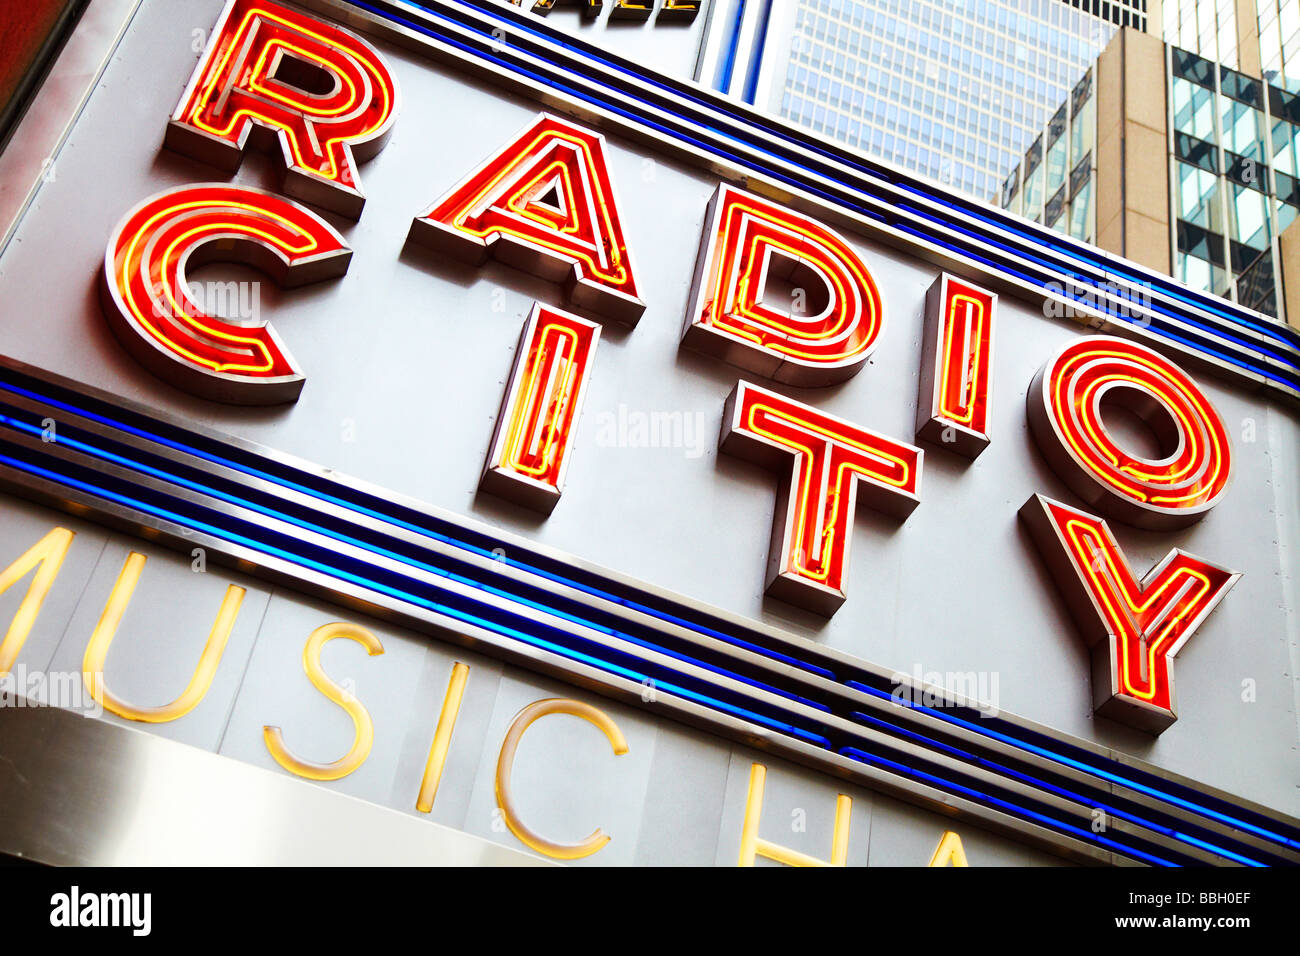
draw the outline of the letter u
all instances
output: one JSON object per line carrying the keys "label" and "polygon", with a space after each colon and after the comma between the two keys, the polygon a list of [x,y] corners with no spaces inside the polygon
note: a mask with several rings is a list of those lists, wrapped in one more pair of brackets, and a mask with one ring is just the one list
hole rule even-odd
{"label": "letter u", "polygon": [[144,722],[159,723],[176,720],[190,712],[204,697],[211,685],[242,603],[245,590],[235,585],[228,586],[197,666],[184,692],[171,703],[152,707],[136,706],[113,695],[106,686],[103,674],[108,651],[133,594],[147,559],[144,555],[133,551],[127,558],[86,648],[83,660],[83,680],[95,700],[107,710],[123,718]]}

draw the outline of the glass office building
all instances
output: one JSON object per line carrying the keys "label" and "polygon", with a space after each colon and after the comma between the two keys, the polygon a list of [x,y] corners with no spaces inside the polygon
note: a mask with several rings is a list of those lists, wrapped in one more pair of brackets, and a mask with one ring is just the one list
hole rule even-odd
{"label": "glass office building", "polygon": [[1094,69],[1089,69],[1055,111],[1001,187],[1001,205],[1025,217],[1087,242],[1095,241],[1095,214],[1096,171],[1094,157],[1097,129]]}
{"label": "glass office building", "polygon": [[1190,285],[1221,294],[1267,314],[1277,315],[1276,239],[1300,213],[1300,170],[1297,166],[1297,147],[1300,137],[1300,97],[1182,50],[1171,49],[1169,91],[1173,121],[1172,209],[1176,224],[1175,275]]}
{"label": "glass office building", "polygon": [[1263,78],[1273,85],[1293,93],[1300,92],[1300,0],[1256,0],[1261,65]]}
{"label": "glass office building", "polygon": [[[1239,67],[1237,8],[1236,0],[1163,0],[1163,37],[1166,42],[1179,48],[1235,69]],[[1266,4],[1276,6],[1278,0],[1258,0],[1261,14]],[[1294,4],[1299,0],[1282,0]]]}
{"label": "glass office building", "polygon": [[[1279,316],[1278,236],[1300,215],[1300,95],[1175,47],[1165,48],[1170,165],[1169,194],[1173,274],[1188,285],[1223,296],[1271,316]],[[1091,71],[1058,110],[1000,189],[1001,206],[1084,241],[1095,241],[1095,197],[1097,176],[1119,177],[1120,170],[1098,169],[1091,156],[1098,132]]]}
{"label": "glass office building", "polygon": [[715,8],[713,34],[702,61],[701,80],[820,134],[982,199],[990,196],[1122,24],[1145,28],[1145,1],[1129,3],[1049,0],[818,0],[748,5],[722,1]]}

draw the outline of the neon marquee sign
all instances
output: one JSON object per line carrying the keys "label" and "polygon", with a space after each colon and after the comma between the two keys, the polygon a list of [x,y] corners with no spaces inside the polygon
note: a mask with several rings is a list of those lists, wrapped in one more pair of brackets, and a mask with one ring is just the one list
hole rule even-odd
{"label": "neon marquee sign", "polygon": [[963,456],[975,458],[988,446],[989,394],[997,295],[945,273],[934,282],[926,296],[923,347],[917,414],[917,437],[945,447]]}
{"label": "neon marquee sign", "polygon": [[[1005,796],[1011,781],[1087,809],[1137,781],[1116,761],[1076,766],[1078,750],[1051,747],[1012,721],[959,727],[990,742],[977,779],[958,761],[903,750],[900,739],[950,740],[946,715],[880,704],[880,678],[864,666],[670,600],[559,557],[512,546],[511,561],[498,560],[487,531],[262,455],[118,409],[102,397],[78,407],[76,390],[6,371],[0,467],[9,483],[37,483],[92,511],[99,502],[169,536],[175,528],[237,561],[373,603],[402,620],[525,657],[624,693],[651,681],[687,720],[775,740],[810,763],[909,781],[1084,841],[1094,839]],[[992,442],[989,408],[1007,386],[993,375],[999,297],[963,276],[939,271],[926,297],[915,434],[893,437],[821,410],[817,391],[785,396],[779,388],[831,386],[860,372],[896,314],[886,309],[868,256],[827,224],[761,194],[721,185],[708,208],[682,333],[683,345],[744,370],[723,409],[719,449],[777,471],[768,594],[829,616],[847,599],[854,510],[861,504],[904,521],[918,505],[926,455],[974,458]],[[1106,520],[1164,531],[1200,520],[1229,490],[1233,454],[1220,416],[1198,385],[1165,355],[1123,339],[1091,335],[1051,356],[1030,389],[1031,438],[1082,508],[1036,495],[1019,512],[1093,656],[1096,712],[1159,734],[1177,719],[1173,659],[1233,587],[1240,575],[1177,548],[1143,577],[1129,563]],[[541,114],[432,205],[413,208],[408,243],[477,264],[491,258],[566,285],[570,313],[538,301],[526,320],[487,451],[479,488],[547,513],[559,503],[573,450],[603,322],[635,323],[654,296],[638,275],[601,135],[560,116]],[[237,325],[204,313],[188,296],[184,269],[219,258],[255,265],[286,286],[343,277],[352,251],[336,230],[309,208],[282,196],[227,184],[170,188],[132,209],[108,240],[103,273],[104,313],[123,346],[152,372],[194,394],[221,402],[270,403],[297,400],[306,376],[271,325]],[[362,215],[356,163],[375,153],[395,121],[397,91],[379,55],[347,32],[276,4],[230,3],[202,62],[168,133],[168,146],[182,149],[185,116],[230,135],[227,147],[279,140],[286,165],[285,194],[351,218]],[[320,647],[337,637],[383,653],[364,627],[343,625],[311,634],[302,661],[308,679],[353,718],[354,740],[336,761],[315,764],[295,754],[293,737],[266,727],[266,748],[283,768],[310,779],[340,779],[367,759],[375,729],[320,668]],[[532,721],[579,705],[565,700],[517,716],[498,762],[497,800],[508,828],[527,846],[568,859],[599,852],[607,833],[564,845],[530,828],[511,801],[511,749]],[[144,709],[97,687],[106,709],[135,720],[177,720],[211,681],[242,592],[231,586],[189,687],[169,706]],[[761,825],[764,769],[753,765],[740,861],[821,862],[781,847]],[[455,665],[416,807],[432,806],[469,672]],[[0,591],[31,573],[47,588],[70,544],[58,528],[3,573]],[[1106,429],[1104,412],[1116,404],[1144,420],[1162,441],[1161,457],[1136,456]],[[133,554],[85,656],[86,672],[102,671],[116,619],[144,562]],[[46,449],[32,431],[42,402],[60,402],[60,444]],[[358,125],[330,124],[320,100],[358,90]],[[26,601],[0,652],[0,665],[15,656],[40,600]],[[839,796],[830,862],[843,862],[849,834],[850,799]],[[1165,833],[1180,826],[1122,805],[1135,830]],[[1117,834],[1106,851],[1159,863],[1146,845]],[[258,52],[244,74],[226,71],[234,37]],[[1199,805],[1193,812],[1227,830],[1268,827],[1244,811],[1227,824]],[[1060,777],[1031,775],[1053,760],[1084,786],[1061,797]],[[965,862],[959,839],[945,834],[934,859]],[[238,471],[255,479],[256,496],[222,476]],[[618,754],[621,737],[587,710]],[[1226,835],[1212,852],[1243,853]],[[174,471],[157,467],[158,457],[185,463]]]}
{"label": "neon marquee sign", "polygon": [[552,281],[567,281],[569,300],[575,304],[633,325],[646,307],[638,296],[633,266],[624,236],[611,177],[605,161],[603,137],[557,117],[544,114],[412,223],[407,240],[478,266],[490,255]]}
{"label": "neon marquee sign", "polygon": [[574,315],[536,304],[526,322],[479,487],[548,514],[559,500],[571,453],[573,438],[600,334],[600,326]]}
{"label": "neon marquee sign", "polygon": [[[883,308],[877,287],[865,265],[842,237],[822,224],[755,195],[722,184],[711,203],[696,270],[684,339],[686,345],[778,381],[795,385],[827,385],[854,376],[870,356],[883,329]],[[775,279],[786,279],[807,297],[809,286],[821,294],[815,314],[808,306],[792,309],[769,303],[764,297]]]}
{"label": "neon marquee sign", "polygon": [[[1067,346],[1035,376],[1029,400],[1029,420],[1034,436],[1053,468],[1076,494],[1099,509],[1137,526],[1164,529],[1183,527],[1198,520],[1220,500],[1227,491],[1231,470],[1231,448],[1222,418],[1198,386],[1176,364],[1147,347],[1126,340],[1089,338]],[[1161,441],[1161,457],[1152,459],[1126,451],[1106,428],[1102,416],[1103,402],[1114,401],[1142,419]]]}
{"label": "neon marquee sign", "polygon": [[830,615],[843,603],[852,525],[859,497],[872,508],[904,519],[919,504],[923,451],[826,414],[742,380],[727,401],[723,417],[722,450],[785,472],[778,491],[767,583],[767,594]]}
{"label": "neon marquee sign", "polygon": [[[264,403],[296,399],[305,378],[271,327],[235,326],[196,310],[185,289],[186,264],[237,255],[289,285],[343,274],[352,252],[328,223],[289,199],[241,187],[208,184],[169,190],[133,209],[110,238],[104,269],[105,309],[120,340],[144,366],[193,393],[219,401]],[[708,205],[682,344],[779,383],[816,387],[842,381],[860,370],[880,338],[887,314],[869,265],[837,231],[769,199],[723,184]],[[1066,346],[1042,368],[1031,386],[1028,413],[1033,438],[1055,471],[1090,507],[1138,527],[1177,528],[1199,520],[1226,492],[1231,469],[1230,443],[1220,417],[1199,387],[1170,359],[1132,341],[1093,335]],[[644,309],[601,135],[554,115],[542,114],[411,223],[408,242],[476,264],[490,256],[566,285],[573,306],[600,317],[634,324]],[[352,146],[376,143],[393,122],[397,91],[378,53],[348,33],[272,3],[231,0],[177,115],[215,136],[203,116],[231,115],[225,131],[242,145],[253,123],[278,130],[291,173],[301,165],[300,138],[321,144],[315,176],[345,191],[313,192],[315,201],[331,207],[354,186]],[[767,572],[768,594],[829,616],[844,602],[853,514],[859,501],[903,520],[920,502],[923,450],[743,380],[725,403],[720,448],[781,472]],[[1089,641],[1110,648],[1107,668],[1097,667],[1098,711],[1158,732],[1175,719],[1169,660],[1237,577],[1186,555],[1153,573],[1183,582],[1177,589],[1135,580],[1104,523],[1082,511],[1052,538],[1032,502],[1023,511]],[[548,514],[559,500],[601,327],[594,321],[538,304],[527,319],[480,486]],[[926,294],[916,438],[971,459],[987,447],[997,295],[943,272]],[[1158,459],[1128,453],[1102,422],[1103,404],[1119,404],[1146,422],[1167,446]],[[308,98],[276,92],[285,82],[274,65],[289,55],[313,60],[335,78],[331,93]],[[1083,547],[1108,555],[1108,574],[1093,574]],[[772,288],[792,286],[799,304],[773,301]],[[349,115],[326,143],[317,127]],[[236,46],[252,66],[232,72]],[[257,95],[274,100],[274,112],[254,108]]]}
{"label": "neon marquee sign", "polygon": [[1105,521],[1086,512],[1037,495],[1022,507],[1020,517],[1031,531],[1093,651],[1094,711],[1159,734],[1177,719],[1172,659],[1236,582],[1240,575],[1175,548],[1139,582]]}

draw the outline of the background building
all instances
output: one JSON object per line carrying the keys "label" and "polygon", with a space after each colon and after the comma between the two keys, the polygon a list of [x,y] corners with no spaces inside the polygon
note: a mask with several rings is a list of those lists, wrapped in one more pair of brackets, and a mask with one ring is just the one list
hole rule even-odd
{"label": "background building", "polygon": [[[1115,39],[1056,112],[1003,184],[998,201],[1013,212],[1176,277],[1192,287],[1217,294],[1272,317],[1300,321],[1300,303],[1288,310],[1284,278],[1296,241],[1287,231],[1300,213],[1300,168],[1297,164],[1300,100],[1276,81],[1285,73],[1271,70],[1271,82],[1127,29]],[[1300,273],[1299,261],[1291,266],[1292,274]]]}
{"label": "background building", "polygon": [[697,77],[700,81],[805,128],[980,198],[988,198],[1121,25],[1146,30],[1149,17],[1143,0],[1126,3],[1086,0],[1073,4],[1057,0],[799,0],[789,3],[715,2]]}
{"label": "background building", "polygon": [[1292,245],[1283,234],[1300,211],[1293,97],[1300,92],[1300,0],[1167,0],[1163,3],[1053,0],[799,0],[793,3],[718,0],[711,8],[695,75],[699,81],[814,132],[1008,209],[1277,319],[1287,316],[1283,269]]}
{"label": "background building", "polygon": [[[1255,0],[1165,0],[1162,13],[1163,38],[1166,42],[1232,68],[1242,66],[1258,73],[1256,18]],[[1259,0],[1261,8],[1274,0]]]}

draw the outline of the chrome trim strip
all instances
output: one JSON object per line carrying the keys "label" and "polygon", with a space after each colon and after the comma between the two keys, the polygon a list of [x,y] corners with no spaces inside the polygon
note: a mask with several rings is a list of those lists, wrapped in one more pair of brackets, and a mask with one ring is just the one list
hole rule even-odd
{"label": "chrome trim strip", "polygon": [[550,861],[455,829],[135,729],[63,710],[11,701],[0,712],[0,854],[60,866],[546,866]]}

